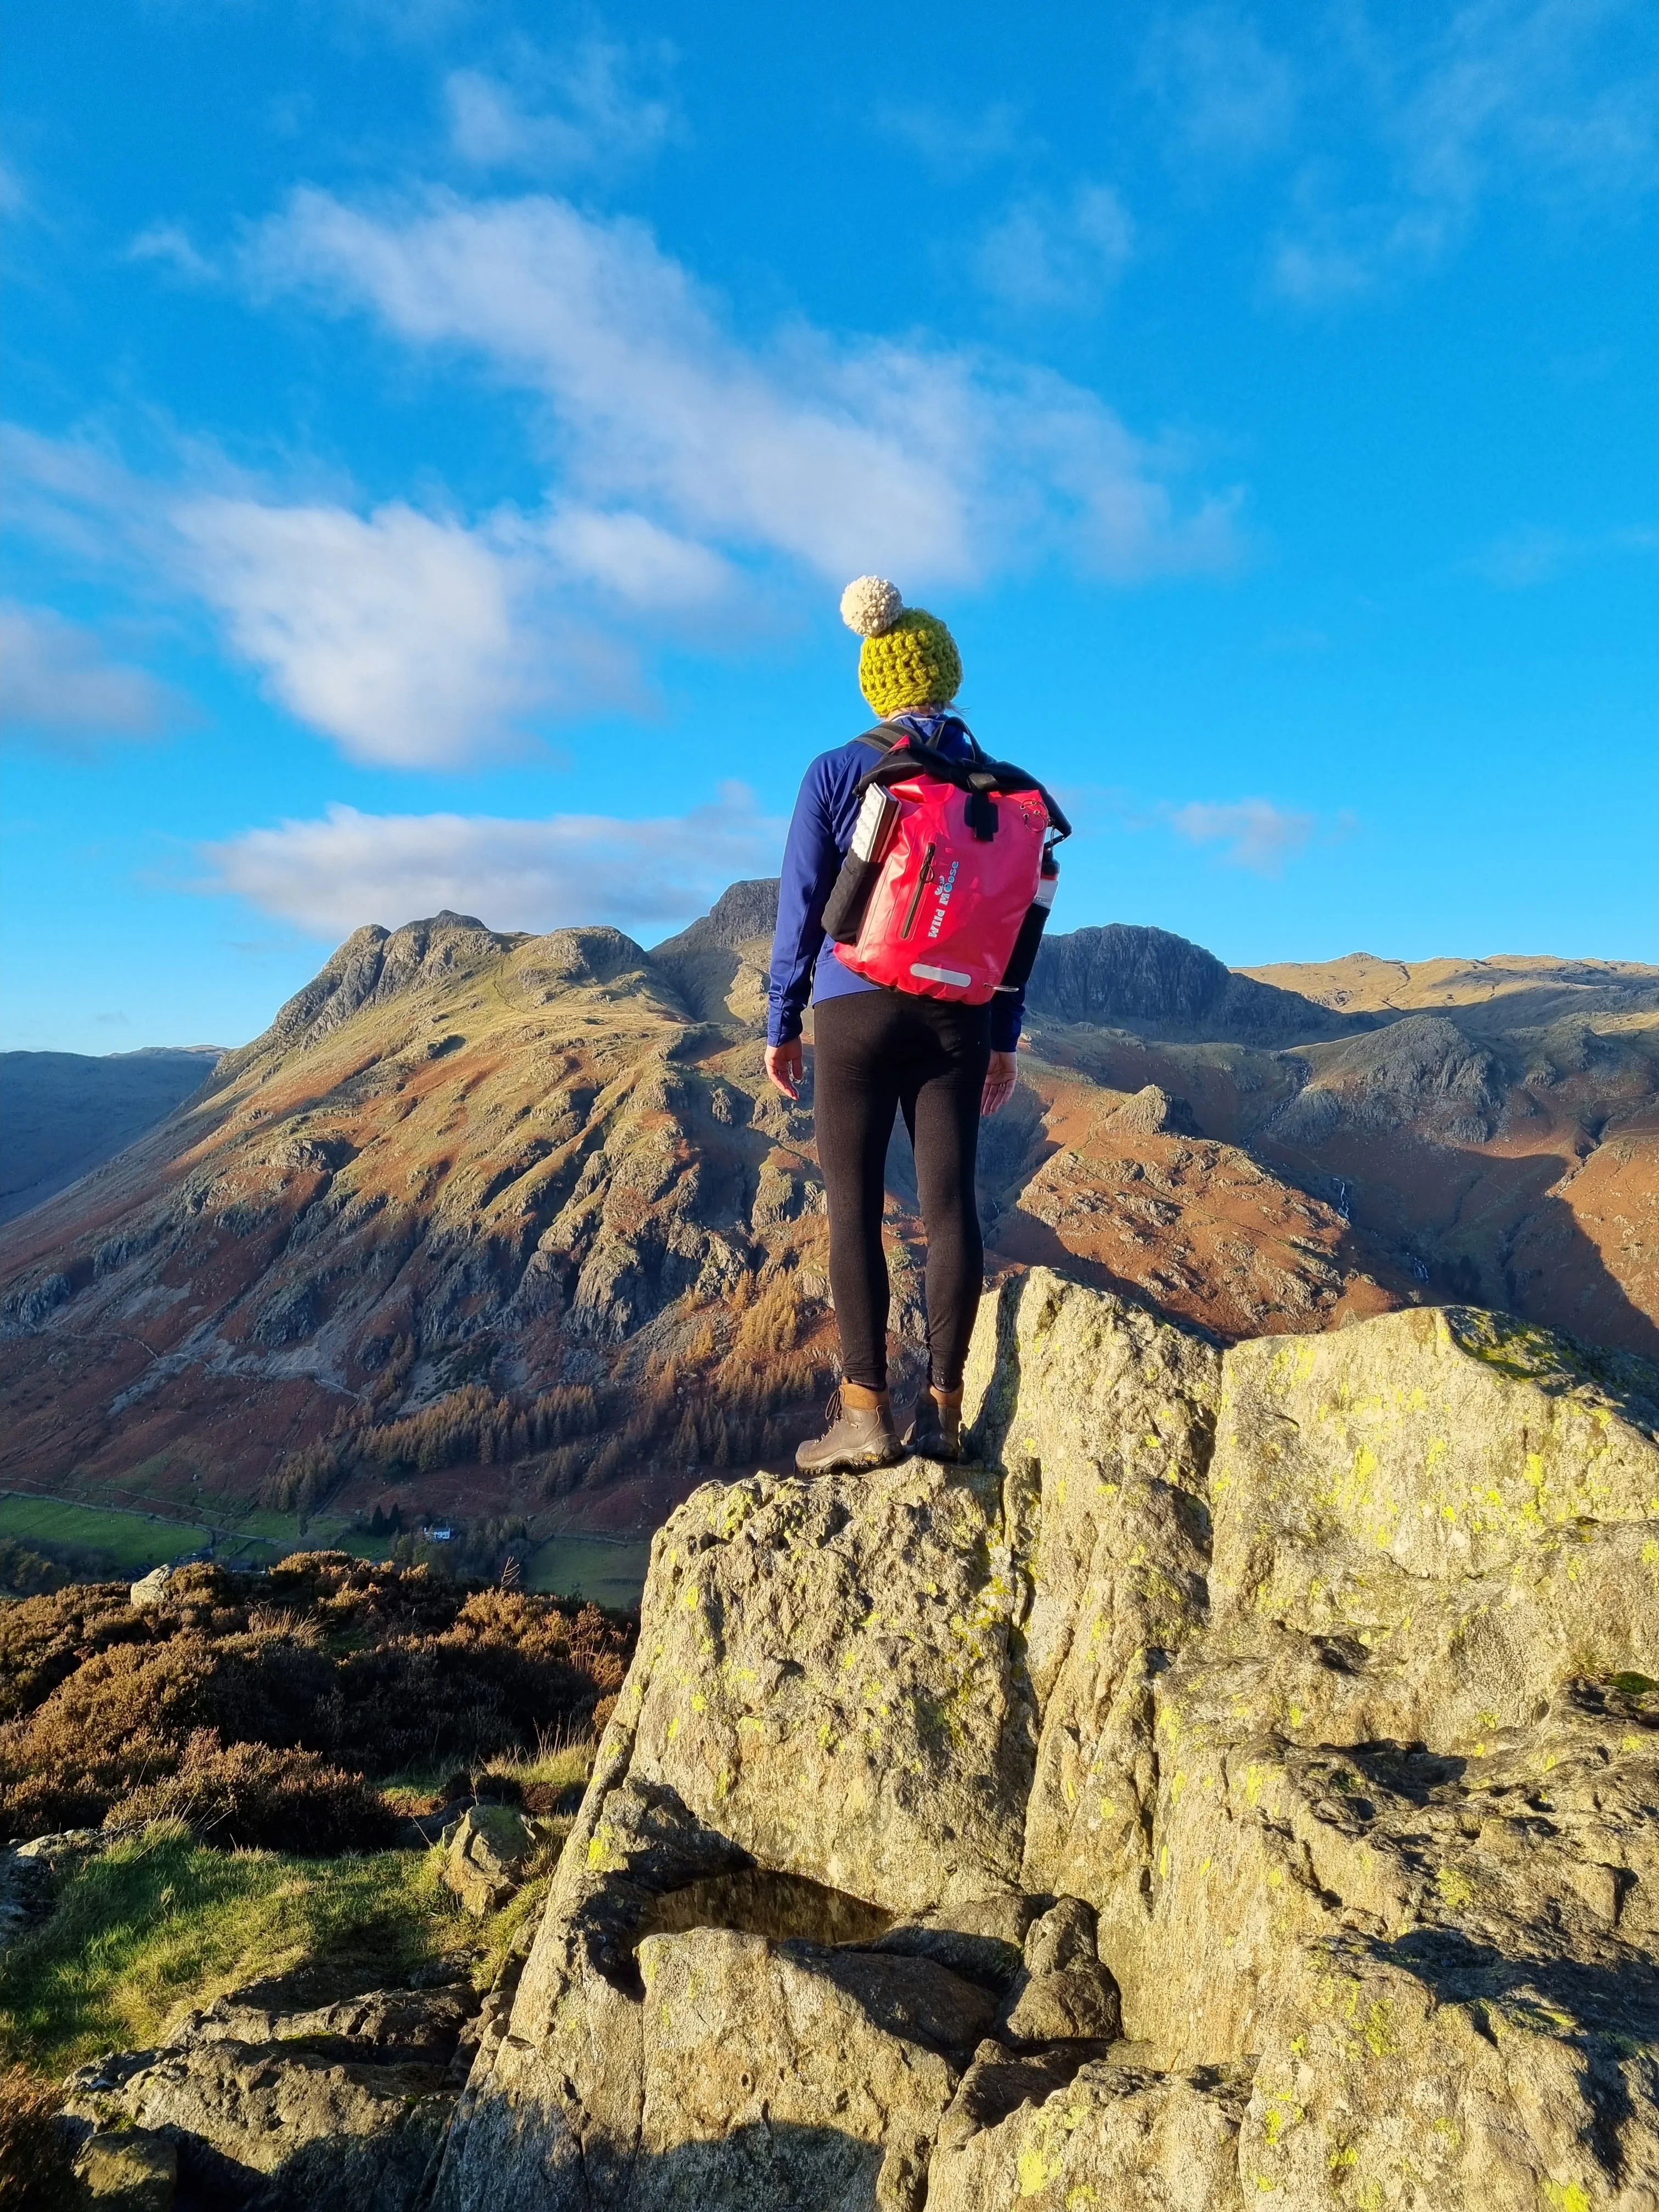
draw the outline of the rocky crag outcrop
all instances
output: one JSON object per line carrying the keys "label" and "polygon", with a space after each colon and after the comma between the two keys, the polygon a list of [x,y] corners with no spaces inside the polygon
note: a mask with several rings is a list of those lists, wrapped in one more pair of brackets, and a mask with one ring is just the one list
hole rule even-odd
{"label": "rocky crag outcrop", "polygon": [[1208,951],[1168,931],[1146,926],[1114,924],[1081,928],[1045,941],[1039,952],[1028,996],[1033,1011],[1066,1021],[1132,1025],[1152,1036],[1276,1046],[1340,1036],[1370,1026],[1376,1017],[1334,1012],[1295,992],[1232,971]]}
{"label": "rocky crag outcrop", "polygon": [[499,1994],[429,2191],[441,2212],[877,2207],[893,2212],[1060,2212],[1060,2207],[1636,2212],[1659,2197],[1659,1375],[1471,1308],[1397,1312],[1329,1334],[1213,1344],[1040,1269],[987,1297],[969,1373],[976,1463],[809,1481],[765,1474],[694,1494],[657,1536],[638,1651],[515,1995]]}
{"label": "rocky crag outcrop", "polygon": [[166,2212],[181,2181],[194,2204],[245,2212],[398,2212],[413,2203],[438,2151],[477,2045],[481,2014],[471,1987],[460,1983],[422,1990],[374,1990],[332,2004],[295,2008],[277,1987],[252,1986],[187,2015],[162,2048],[106,2057],[78,2070],[67,2082],[64,2128],[77,2142],[77,2166],[94,2200]]}

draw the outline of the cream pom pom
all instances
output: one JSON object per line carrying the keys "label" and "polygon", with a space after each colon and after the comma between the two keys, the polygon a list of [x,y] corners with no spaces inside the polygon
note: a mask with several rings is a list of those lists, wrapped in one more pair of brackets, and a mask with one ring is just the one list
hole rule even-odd
{"label": "cream pom pom", "polygon": [[878,636],[890,629],[903,610],[903,601],[897,587],[885,579],[867,575],[854,580],[846,588],[841,599],[841,616],[847,627],[864,637]]}

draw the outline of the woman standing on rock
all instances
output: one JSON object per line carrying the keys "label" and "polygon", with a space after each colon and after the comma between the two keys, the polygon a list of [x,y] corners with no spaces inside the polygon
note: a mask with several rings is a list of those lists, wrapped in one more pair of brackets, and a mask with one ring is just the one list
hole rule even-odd
{"label": "woman standing on rock", "polygon": [[[766,1069],[773,1084],[793,1101],[803,1080],[802,1017],[810,991],[815,1011],[815,1130],[829,1204],[831,1283],[844,1374],[823,1435],[799,1447],[802,1472],[882,1466],[911,1450],[940,1461],[958,1458],[963,1365],[982,1286],[983,1249],[974,1188],[979,1118],[1005,1106],[1013,1091],[1024,986],[1057,874],[1050,848],[1068,827],[1053,802],[1024,772],[986,758],[953,707],[963,671],[947,626],[921,609],[907,609],[891,583],[866,576],[842,594],[842,618],[862,639],[859,683],[879,726],[811,762],[801,785],[785,849],[771,966]],[[901,1443],[887,1388],[886,1342],[890,1286],[882,1243],[884,1163],[896,1111],[911,1135],[926,1233],[929,1383]]]}

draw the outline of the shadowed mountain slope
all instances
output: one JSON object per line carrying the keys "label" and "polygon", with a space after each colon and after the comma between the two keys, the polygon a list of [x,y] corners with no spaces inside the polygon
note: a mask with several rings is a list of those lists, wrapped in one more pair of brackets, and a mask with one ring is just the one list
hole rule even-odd
{"label": "shadowed mountain slope", "polygon": [[121,1150],[200,1086],[221,1056],[216,1047],[155,1048],[109,1055],[24,1051],[0,1053],[0,1221],[21,1214]]}

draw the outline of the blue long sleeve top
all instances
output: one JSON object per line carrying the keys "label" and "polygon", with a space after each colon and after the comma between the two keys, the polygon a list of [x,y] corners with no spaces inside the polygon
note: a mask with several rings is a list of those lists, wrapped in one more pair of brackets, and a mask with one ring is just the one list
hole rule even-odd
{"label": "blue long sleeve top", "polygon": [[[857,786],[879,757],[872,747],[855,738],[813,759],[803,779],[786,842],[769,977],[768,1042],[775,1045],[799,1036],[805,1005],[836,996],[881,988],[842,963],[823,935],[822,915],[850,847],[860,803]],[[910,714],[889,718],[896,733],[905,730],[953,757],[967,758],[971,749],[965,726],[956,715]],[[1024,994],[1000,991],[991,1001],[991,1044],[994,1050],[1012,1051],[1021,1031]]]}

